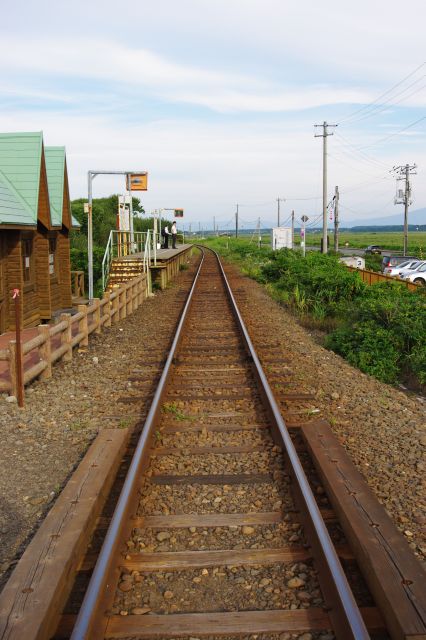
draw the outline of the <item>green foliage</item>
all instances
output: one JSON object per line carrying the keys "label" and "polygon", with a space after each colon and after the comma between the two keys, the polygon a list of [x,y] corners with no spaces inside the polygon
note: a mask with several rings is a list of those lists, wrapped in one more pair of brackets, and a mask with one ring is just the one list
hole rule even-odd
{"label": "green foliage", "polygon": [[283,300],[292,302],[297,309],[303,312],[312,312],[315,308],[317,317],[321,314],[331,316],[338,315],[342,301],[346,304],[364,290],[365,286],[356,272],[351,272],[338,262],[338,257],[333,255],[325,255],[315,252],[308,252],[305,258],[300,252],[284,249],[270,254],[270,260],[260,268],[265,281],[275,283],[276,288],[283,294]]}
{"label": "green foliage", "polygon": [[372,271],[379,272],[381,271],[382,257],[381,255],[373,254],[368,254],[364,256],[365,258],[365,268]]}
{"label": "green foliage", "polygon": [[362,297],[358,297],[341,327],[330,334],[327,339],[327,346],[339,353],[363,371],[376,377],[385,382],[397,382],[403,372],[413,373],[421,383],[426,380],[426,353],[424,345],[424,337],[426,333],[426,313],[425,298],[422,292],[411,293],[404,286],[395,286],[391,283],[383,283],[367,288]]}
{"label": "green foliage", "polygon": [[[424,339],[426,332],[426,296],[423,287],[413,293],[400,283],[391,281],[370,286],[364,284],[356,271],[351,272],[338,262],[338,257],[332,254],[324,255],[317,252],[308,252],[305,259],[300,252],[285,249],[273,252],[266,248],[260,248],[246,239],[216,238],[205,242],[239,265],[245,273],[264,283],[270,295],[302,317],[304,324],[309,323],[329,331],[325,345],[340,354],[353,365],[386,383],[393,383],[413,376],[422,384],[426,384],[426,347]],[[369,268],[381,263],[381,256],[371,256],[368,263]]]}

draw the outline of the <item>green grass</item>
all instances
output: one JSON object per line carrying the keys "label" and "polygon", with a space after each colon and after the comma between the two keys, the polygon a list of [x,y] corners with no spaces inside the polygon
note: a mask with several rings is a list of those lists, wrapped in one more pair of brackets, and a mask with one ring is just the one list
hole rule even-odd
{"label": "green grass", "polygon": [[[360,248],[364,249],[369,245],[378,245],[387,250],[398,252],[403,252],[403,232],[352,232],[346,231],[339,234],[339,243],[340,247],[355,248]],[[408,253],[421,257],[426,254],[426,232],[420,231],[418,232],[410,232],[408,238]],[[319,246],[320,242],[320,233],[312,234],[307,233],[307,245],[312,246]],[[331,246],[333,246],[333,236],[331,232],[329,235]],[[300,238],[295,237],[295,242],[299,244]]]}
{"label": "green grass", "polygon": [[[380,245],[384,250],[399,252],[403,252],[403,232],[356,232],[344,231],[339,234],[339,244],[341,248],[358,249],[364,249],[370,245]],[[225,237],[209,237],[204,239],[201,243],[221,251],[222,255],[231,255],[236,246],[246,245],[257,248],[257,237],[252,238],[248,236],[240,236],[237,238],[230,236],[229,238]],[[408,239],[408,251],[410,255],[417,255],[420,257],[426,257],[426,232],[420,231],[418,232],[409,232]],[[306,240],[308,246],[319,246],[321,239],[321,233],[313,233],[308,231]],[[270,248],[271,239],[271,235],[262,235],[262,248]],[[300,246],[300,236],[298,232],[295,233],[295,245]],[[333,232],[329,231],[330,248],[333,248]]]}

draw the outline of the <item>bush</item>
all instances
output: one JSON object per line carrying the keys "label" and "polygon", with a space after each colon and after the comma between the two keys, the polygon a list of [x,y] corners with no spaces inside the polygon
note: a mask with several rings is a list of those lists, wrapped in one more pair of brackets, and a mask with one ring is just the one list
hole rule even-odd
{"label": "bush", "polygon": [[[414,376],[422,384],[426,384],[426,347],[424,339],[426,332],[426,299],[423,287],[414,293],[398,282],[387,282],[369,286],[362,282],[359,273],[350,271],[338,261],[337,255],[308,252],[305,258],[301,252],[285,249],[274,252],[267,248],[259,248],[248,240],[217,238],[210,241],[219,252],[239,264],[244,273],[265,284],[268,291],[273,298],[289,306],[302,317],[305,326],[309,323],[330,331],[325,345],[340,354],[354,366],[386,383],[393,383],[407,376]],[[377,263],[381,263],[381,256],[371,256]]]}
{"label": "bush", "polygon": [[400,340],[394,335],[390,337],[388,332],[373,321],[367,321],[353,326],[347,325],[336,330],[329,335],[326,340],[326,345],[337,353],[341,355],[351,364],[364,372],[374,376],[383,382],[392,383],[397,381],[400,370],[400,355],[401,347]]}

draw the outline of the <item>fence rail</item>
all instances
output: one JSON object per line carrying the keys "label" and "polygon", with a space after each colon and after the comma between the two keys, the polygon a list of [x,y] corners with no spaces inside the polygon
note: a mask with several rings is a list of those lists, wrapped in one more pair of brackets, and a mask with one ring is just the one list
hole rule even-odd
{"label": "fence rail", "polygon": [[[37,336],[23,343],[22,348],[23,358],[27,357],[24,372],[24,385],[28,384],[38,377],[45,379],[52,377],[52,365],[59,360],[70,361],[73,356],[73,348],[88,346],[90,333],[100,334],[104,327],[108,327],[121,321],[134,312],[148,295],[148,279],[147,274],[141,274],[111,292],[106,292],[102,298],[93,299],[89,305],[78,305],[76,314],[62,313],[59,322],[54,325],[39,325]],[[0,360],[8,363],[9,379],[0,379],[0,392],[8,392],[12,395],[17,396],[16,355],[16,341],[12,339],[9,343],[9,348],[0,350]]]}
{"label": "fence rail", "polygon": [[345,265],[347,269],[351,271],[355,271],[359,273],[363,281],[369,285],[372,285],[377,283],[386,281],[389,282],[397,283],[404,286],[409,290],[414,291],[418,290],[419,285],[411,282],[396,278],[392,276],[369,270],[358,269],[358,268]]}

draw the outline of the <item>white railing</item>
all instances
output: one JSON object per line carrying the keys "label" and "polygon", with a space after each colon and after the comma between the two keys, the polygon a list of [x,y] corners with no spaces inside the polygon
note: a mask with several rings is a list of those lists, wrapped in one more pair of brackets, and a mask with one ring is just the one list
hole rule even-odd
{"label": "white railing", "polygon": [[133,233],[115,230],[111,230],[110,233],[102,264],[102,281],[103,291],[106,287],[112,260],[117,257],[122,257],[143,252],[146,245],[146,239],[149,232],[133,232]]}

